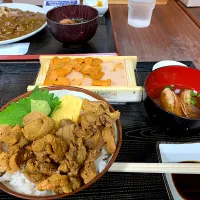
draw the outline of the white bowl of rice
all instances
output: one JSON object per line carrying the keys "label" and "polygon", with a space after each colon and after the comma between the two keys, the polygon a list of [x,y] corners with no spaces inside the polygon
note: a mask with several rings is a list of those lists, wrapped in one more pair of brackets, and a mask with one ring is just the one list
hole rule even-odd
{"label": "white bowl of rice", "polygon": [[[20,198],[29,199],[54,199],[69,196],[78,192],[88,187],[95,182],[105,174],[111,166],[115,160],[119,152],[122,140],[122,130],[119,118],[114,125],[114,129],[116,148],[115,152],[111,155],[108,155],[105,146],[102,150],[101,155],[95,162],[97,176],[88,183],[83,185],[77,189],[70,193],[56,194],[50,190],[41,191],[37,190],[36,185],[28,180],[22,172],[18,171],[12,174],[7,172],[0,177],[0,189],[7,193]],[[49,87],[50,93],[54,93],[54,95],[60,98],[68,94],[93,101],[101,100],[106,101],[101,97],[94,93],[80,88],[72,87],[67,87],[61,86],[63,87],[57,86],[59,87]],[[7,104],[1,108],[0,112],[6,108],[11,102],[18,102],[19,99],[28,97],[32,93],[28,92],[14,99]],[[110,113],[115,111],[109,103]]]}

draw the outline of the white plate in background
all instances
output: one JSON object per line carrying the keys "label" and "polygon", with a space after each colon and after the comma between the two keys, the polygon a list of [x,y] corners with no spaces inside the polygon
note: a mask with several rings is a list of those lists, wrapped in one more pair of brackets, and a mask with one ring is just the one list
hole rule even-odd
{"label": "white plate in background", "polygon": [[[22,10],[23,11],[27,11],[36,12],[34,13],[38,12],[41,13],[46,14],[43,8],[33,5],[29,4],[17,3],[2,3],[4,4],[0,4],[0,7],[5,6],[9,8],[18,9]],[[34,35],[43,29],[44,29],[47,24],[46,21],[43,26],[42,26],[36,30],[26,35],[22,36],[12,39],[8,40],[0,41],[0,45],[8,44],[20,41],[25,39]]]}
{"label": "white plate in background", "polygon": [[167,66],[183,66],[188,67],[186,65],[180,62],[175,61],[171,60],[167,60],[158,62],[153,66],[152,71],[154,71],[156,69]]}
{"label": "white plate in background", "polygon": [[[88,5],[93,6],[93,7],[97,5],[98,0],[84,0],[84,2]],[[102,2],[104,7],[104,3],[105,4],[107,0],[102,0]]]}
{"label": "white plate in background", "polygon": [[[158,150],[160,155],[160,161],[164,163],[176,163],[186,161],[199,161],[200,163],[200,143],[189,143],[179,144],[161,143],[159,144],[158,145]],[[184,200],[179,194],[173,182],[171,174],[165,174],[166,180],[165,179],[166,188],[167,188],[170,199],[177,200]]]}
{"label": "white plate in background", "polygon": [[97,9],[100,17],[102,16],[107,12],[108,8],[108,0],[102,0],[103,4],[103,7],[99,7],[95,6],[97,5],[97,1],[99,0],[83,0],[83,5],[87,5],[93,7]]}

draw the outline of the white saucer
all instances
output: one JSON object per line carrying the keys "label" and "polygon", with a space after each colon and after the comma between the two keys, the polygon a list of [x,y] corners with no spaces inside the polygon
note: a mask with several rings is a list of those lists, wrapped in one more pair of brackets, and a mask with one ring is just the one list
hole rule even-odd
{"label": "white saucer", "polygon": [[167,66],[183,66],[188,67],[186,65],[180,62],[175,61],[171,60],[164,60],[166,61],[161,61],[157,63],[153,66],[152,71],[154,71],[156,69]]}

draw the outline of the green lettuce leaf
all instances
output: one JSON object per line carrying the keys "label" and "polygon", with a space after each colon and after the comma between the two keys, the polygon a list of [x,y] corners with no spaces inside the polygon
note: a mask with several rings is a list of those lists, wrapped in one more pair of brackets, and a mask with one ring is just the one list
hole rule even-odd
{"label": "green lettuce leaf", "polygon": [[18,124],[18,125],[23,126],[23,118],[28,114],[31,112],[31,99],[36,100],[43,100],[47,101],[51,109],[51,113],[49,115],[56,109],[58,108],[61,102],[60,102],[58,97],[54,97],[54,94],[50,94],[48,90],[46,89],[47,90],[38,89],[38,87],[36,87],[33,91],[31,95],[27,98],[21,99],[17,102],[12,103],[5,109],[1,112],[0,113],[0,124],[4,124],[14,126]]}
{"label": "green lettuce leaf", "polygon": [[24,98],[26,99],[21,99],[17,102],[10,104],[6,109],[1,112],[0,113],[0,124],[5,124],[9,125],[14,126],[17,124],[21,126],[23,125],[23,119],[25,116],[26,115],[31,112],[30,99],[28,98]]}

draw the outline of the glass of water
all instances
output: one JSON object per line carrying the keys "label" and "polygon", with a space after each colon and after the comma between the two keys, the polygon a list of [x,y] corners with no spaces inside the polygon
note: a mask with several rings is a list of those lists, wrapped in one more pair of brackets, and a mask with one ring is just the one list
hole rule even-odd
{"label": "glass of water", "polygon": [[156,0],[129,0],[128,3],[128,23],[129,25],[137,28],[141,28],[148,27],[150,24],[151,19],[153,10],[155,7]]}

